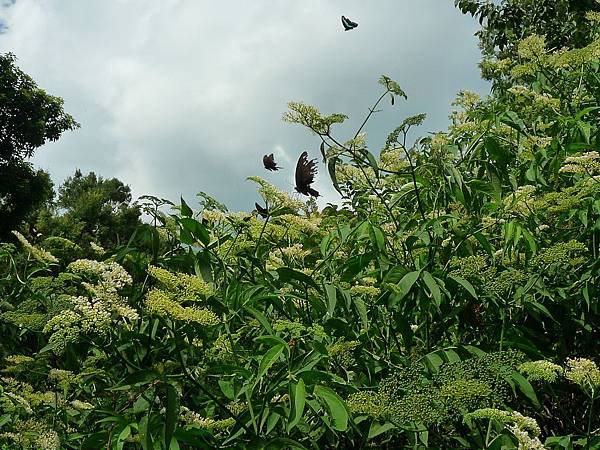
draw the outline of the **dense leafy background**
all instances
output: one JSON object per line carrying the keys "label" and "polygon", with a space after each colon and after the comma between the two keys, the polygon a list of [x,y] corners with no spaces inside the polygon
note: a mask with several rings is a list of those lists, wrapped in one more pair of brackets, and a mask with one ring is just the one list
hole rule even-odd
{"label": "dense leafy background", "polygon": [[[353,136],[338,137],[335,127],[347,118],[342,113],[323,114],[309,104],[291,103],[283,119],[306,127],[320,139],[320,176],[328,175],[344,201],[319,211],[313,202],[292,197],[254,176],[266,212],[232,213],[218,201],[200,192],[197,203],[145,197],[132,206],[128,188],[118,181],[77,173],[59,189],[59,198],[31,216],[14,241],[0,246],[0,358],[0,442],[7,448],[139,448],[144,449],[221,448],[600,448],[598,343],[600,339],[599,323],[600,157],[598,147],[600,40],[569,41],[571,29],[560,31],[573,49],[552,50],[542,35],[509,33],[490,20],[482,33],[493,41],[502,33],[512,44],[487,53],[481,65],[483,74],[494,82],[493,94],[484,100],[469,92],[459,93],[448,131],[418,138],[424,114],[407,118],[390,133],[382,150],[370,149],[361,127]],[[407,97],[395,80],[381,76],[381,92],[364,121],[378,119],[374,113]],[[599,18],[592,10],[582,28],[596,29]],[[505,2],[505,12],[526,2]],[[140,209],[152,219],[141,225]]]}

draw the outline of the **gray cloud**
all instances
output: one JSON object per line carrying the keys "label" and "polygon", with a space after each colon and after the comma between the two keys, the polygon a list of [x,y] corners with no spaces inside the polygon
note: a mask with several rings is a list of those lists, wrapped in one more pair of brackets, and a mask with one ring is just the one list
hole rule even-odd
{"label": "gray cloud", "polygon": [[[332,0],[227,2],[167,0],[152,2],[140,0],[104,2],[71,0],[51,1],[22,0],[1,10],[0,19],[8,28],[0,37],[0,52],[13,51],[19,59],[18,64],[46,90],[65,99],[65,108],[82,124],[82,128],[39,150],[33,161],[50,172],[58,183],[78,168],[108,177],[116,176],[131,186],[135,195],[152,194],[176,200],[182,195],[190,200],[197,191],[206,191],[235,209],[250,209],[256,197],[255,186],[244,178],[257,173],[291,193],[295,160],[303,149],[318,157],[318,140],[307,131],[280,121],[288,100],[301,100],[318,106],[323,112],[344,112],[352,118],[340,130],[350,135],[381,91],[376,82],[382,72],[397,80],[409,95],[409,102],[386,107],[366,128],[375,153],[387,135],[406,115],[425,112],[430,116],[420,133],[444,129],[452,98],[460,88],[486,92],[489,87],[479,79],[476,64],[480,56],[473,35],[477,24],[454,9],[452,0],[382,0],[374,2]],[[274,152],[286,170],[273,174],[263,173],[261,155]],[[322,165],[316,187],[327,194],[323,201],[335,199]],[[344,32],[339,19],[343,13],[360,24],[356,31]]]}

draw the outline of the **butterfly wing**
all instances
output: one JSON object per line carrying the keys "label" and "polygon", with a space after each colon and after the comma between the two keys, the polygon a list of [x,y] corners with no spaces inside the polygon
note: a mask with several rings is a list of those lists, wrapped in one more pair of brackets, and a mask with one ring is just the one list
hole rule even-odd
{"label": "butterfly wing", "polygon": [[258,213],[261,217],[266,218],[268,215],[268,209],[263,207],[257,203],[255,201],[255,207]]}
{"label": "butterfly wing", "polygon": [[307,152],[305,150],[300,156],[297,163],[295,175],[296,186],[295,187],[296,191],[304,195],[311,195],[316,197],[320,194],[309,186],[314,182],[314,177],[317,171],[316,166],[315,159],[309,160]]}
{"label": "butterfly wing", "polygon": [[350,20],[344,16],[343,15],[341,19],[344,27],[345,31],[348,31],[353,29],[357,27],[358,25],[357,23]]}
{"label": "butterfly wing", "polygon": [[274,157],[273,152],[272,154],[263,156],[263,164],[265,168],[266,169],[272,171],[276,171],[281,167],[277,167],[275,160],[274,162]]}

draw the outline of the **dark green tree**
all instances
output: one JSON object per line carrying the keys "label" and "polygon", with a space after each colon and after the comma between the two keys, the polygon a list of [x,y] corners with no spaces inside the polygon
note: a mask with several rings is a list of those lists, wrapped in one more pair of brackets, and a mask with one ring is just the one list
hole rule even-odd
{"label": "dark green tree", "polygon": [[39,215],[38,226],[39,230],[46,236],[59,236],[69,239],[85,248],[93,241],[105,247],[110,247],[127,240],[141,223],[140,219],[141,211],[137,204],[131,204],[131,189],[116,178],[104,179],[93,172],[83,175],[80,170],[76,170],[74,175],[70,177],[59,187],[57,200],[55,204]]}
{"label": "dark green tree", "polygon": [[514,51],[518,41],[532,34],[545,35],[549,49],[558,49],[563,47],[578,48],[588,45],[595,37],[595,24],[586,19],[586,14],[591,11],[600,12],[600,4],[593,0],[503,0],[499,2],[491,2],[487,0],[455,0],[455,4],[461,12],[477,17],[483,28],[477,32],[482,50],[485,56],[493,56],[503,57],[510,56]]}
{"label": "dark green tree", "polygon": [[23,220],[27,216],[50,200],[53,196],[53,184],[48,173],[42,170],[35,170],[30,163],[18,160],[11,163],[0,160],[0,240],[8,240],[11,231],[17,229]]}
{"label": "dark green tree", "polygon": [[48,142],[57,140],[64,131],[76,129],[79,125],[72,116],[64,112],[62,99],[48,94],[37,86],[34,80],[15,65],[16,57],[9,53],[0,56],[0,240],[10,239],[10,231],[19,226],[25,218],[52,198],[52,183],[48,174],[41,170],[36,170],[25,159],[32,156],[36,149]]}

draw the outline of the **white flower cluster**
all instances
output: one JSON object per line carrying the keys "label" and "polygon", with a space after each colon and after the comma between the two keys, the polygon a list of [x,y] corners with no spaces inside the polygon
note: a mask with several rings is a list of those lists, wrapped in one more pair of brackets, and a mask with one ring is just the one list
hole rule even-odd
{"label": "white flower cluster", "polygon": [[61,444],[59,435],[53,430],[47,430],[39,435],[36,442],[40,450],[61,450]]}
{"label": "white flower cluster", "polygon": [[213,223],[223,221],[226,217],[226,213],[216,210],[204,210],[202,213],[202,219],[206,220]]}
{"label": "white flower cluster", "polygon": [[132,283],[132,279],[122,266],[115,262],[103,262],[85,259],[81,259],[70,263],[67,269],[74,273],[85,274],[89,276],[93,276],[98,277],[99,281],[98,286],[107,292],[116,292],[123,287]]}
{"label": "white flower cluster", "polygon": [[319,231],[319,225],[321,221],[321,217],[314,216],[309,219],[301,216],[289,214],[284,214],[277,218],[279,222],[289,227],[305,233],[315,233]]}
{"label": "white flower cluster", "polygon": [[258,176],[252,176],[247,178],[247,179],[256,183],[260,186],[258,191],[265,201],[277,208],[289,208],[295,212],[297,212],[305,207],[305,205],[303,201],[293,199],[285,192],[281,191],[265,180]]}
{"label": "white flower cluster", "polygon": [[282,253],[289,258],[300,260],[304,259],[309,253],[310,255],[310,250],[304,250],[302,244],[296,243],[291,246],[280,249]]}
{"label": "white flower cluster", "polygon": [[482,408],[465,415],[465,419],[491,419],[505,424],[506,429],[510,431],[517,439],[519,443],[518,450],[543,450],[545,448],[538,437],[541,433],[541,430],[535,419],[525,416],[517,411],[508,411],[491,408]]}
{"label": "white flower cluster", "polygon": [[76,410],[81,411],[85,411],[94,409],[94,405],[91,404],[87,402],[81,401],[76,399],[76,400],[71,401],[71,406]]}
{"label": "white flower cluster", "polygon": [[20,406],[24,409],[27,414],[33,414],[33,411],[31,407],[29,402],[24,398],[18,395],[11,392],[5,392],[5,395],[11,399],[14,403]]}
{"label": "white flower cluster", "polygon": [[566,361],[567,368],[565,372],[565,377],[585,389],[589,388],[593,391],[600,389],[600,370],[596,364],[596,363],[591,360],[584,358],[573,358]]}
{"label": "white flower cluster", "polygon": [[510,425],[506,428],[517,438],[518,444],[518,450],[542,450],[546,449],[538,437],[531,437],[528,432],[520,428],[516,425]]}
{"label": "white flower cluster", "polygon": [[90,246],[91,248],[94,252],[95,253],[100,256],[104,254],[105,253],[105,249],[101,246],[93,242],[90,242]]}
{"label": "white flower cluster", "polygon": [[511,196],[507,196],[504,202],[505,206],[508,211],[526,216],[530,215],[533,207],[533,203],[536,187],[532,185],[525,185],[517,188],[517,190]]}
{"label": "white flower cluster", "polygon": [[595,172],[600,171],[600,154],[596,151],[587,151],[589,152],[574,156],[570,156],[565,159],[564,164],[560,169],[560,172],[565,173],[585,173],[592,174]]}
{"label": "white flower cluster", "polygon": [[30,243],[27,240],[22,234],[17,231],[11,231],[17,238],[23,246],[29,253],[32,257],[41,262],[50,263],[59,263],[58,259],[50,253],[43,249],[34,246]]}
{"label": "white flower cluster", "polygon": [[132,279],[122,266],[114,262],[101,262],[83,259],[69,264],[68,269],[73,272],[97,278],[96,284],[83,282],[82,285],[86,287],[89,292],[89,296],[74,296],[70,298],[73,308],[64,310],[49,320],[44,327],[44,332],[52,334],[49,341],[56,345],[55,349],[62,352],[68,343],[76,342],[80,333],[93,333],[98,336],[105,335],[110,332],[112,325],[120,321],[133,321],[139,318],[138,312],[127,304],[127,300],[116,293],[125,286],[132,283]]}
{"label": "white flower cluster", "polygon": [[48,381],[65,382],[71,382],[74,377],[74,373],[71,371],[54,368],[51,368],[48,374]]}

